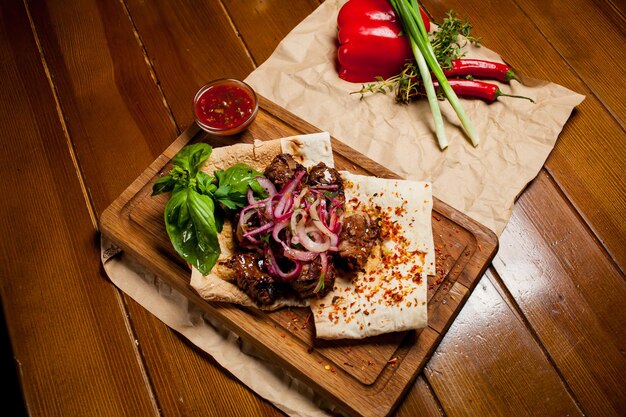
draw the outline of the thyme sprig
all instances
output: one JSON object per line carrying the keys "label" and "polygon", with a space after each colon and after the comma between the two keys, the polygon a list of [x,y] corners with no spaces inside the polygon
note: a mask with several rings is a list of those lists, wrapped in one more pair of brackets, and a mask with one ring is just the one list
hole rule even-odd
{"label": "thyme sprig", "polygon": [[436,57],[443,70],[452,67],[451,61],[463,57],[465,54],[462,49],[467,42],[477,45],[480,44],[480,39],[471,35],[471,31],[473,27],[467,20],[463,21],[457,17],[451,9],[447,14],[442,23],[438,25],[438,30],[432,33],[431,44]]}

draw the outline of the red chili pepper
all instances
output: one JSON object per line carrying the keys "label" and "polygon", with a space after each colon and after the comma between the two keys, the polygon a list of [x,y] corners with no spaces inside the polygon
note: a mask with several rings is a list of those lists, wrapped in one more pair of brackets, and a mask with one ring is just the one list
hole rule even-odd
{"label": "red chili pepper", "polygon": [[[404,62],[413,57],[408,36],[401,36],[402,26],[388,0],[349,0],[340,10],[337,18],[338,28],[338,40],[340,45],[338,49],[339,75],[342,79],[352,82],[366,82],[375,81],[377,76],[388,78],[401,72]],[[422,16],[427,32],[430,28],[430,22],[422,10]]]}
{"label": "red chili pepper", "polygon": [[459,59],[452,61],[452,67],[444,71],[445,77],[458,76],[465,76],[469,75],[473,77],[482,78],[495,79],[503,82],[507,82],[513,79],[520,81],[509,65],[484,60],[472,59]]}
{"label": "red chili pepper", "polygon": [[[492,102],[496,101],[498,97],[502,96],[526,99],[534,103],[534,100],[528,97],[516,95],[504,94],[497,85],[474,80],[456,79],[449,79],[448,81],[452,89],[457,95],[467,97],[480,98],[488,102]],[[434,82],[435,87],[438,88],[440,84]]]}

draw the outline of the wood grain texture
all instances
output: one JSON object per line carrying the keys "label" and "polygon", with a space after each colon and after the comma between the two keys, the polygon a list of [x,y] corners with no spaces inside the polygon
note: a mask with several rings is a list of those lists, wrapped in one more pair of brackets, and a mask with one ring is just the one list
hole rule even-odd
{"label": "wood grain texture", "polygon": [[[440,400],[447,415],[555,416],[568,415],[572,416],[583,415],[561,382],[557,373],[543,354],[539,345],[533,341],[523,323],[519,320],[496,290],[487,273],[481,280],[426,367],[425,374]],[[497,326],[498,332],[489,331]],[[485,304],[489,307],[485,315]]]}
{"label": "wood grain texture", "polygon": [[[236,78],[243,79],[254,67],[243,41],[233,29],[231,20],[219,1],[209,1],[201,3],[128,0],[126,4],[148,56],[162,87],[165,96],[179,127],[187,127],[193,119],[192,110],[192,99],[199,88],[209,81],[220,78]],[[258,19],[257,32],[262,32],[266,29],[264,20]]]}
{"label": "wood grain texture", "polygon": [[509,224],[501,237],[502,246],[494,262],[497,271],[576,396],[586,414],[602,416],[621,415],[626,403],[626,393],[623,388],[623,376],[626,371],[626,330],[623,325],[626,320],[626,312],[620,307],[626,299],[626,283],[622,274],[581,225],[575,211],[563,209],[564,203],[546,174],[541,174],[520,199]]}
{"label": "wood grain texture", "polygon": [[0,265],[0,291],[28,411],[33,415],[93,415],[130,416],[155,414],[156,410],[122,310],[118,293],[98,270],[99,252],[94,244],[95,233],[64,132],[59,121],[53,96],[37,48],[23,3],[18,1],[0,2],[0,56],[3,64],[0,68],[0,83],[3,93],[0,109],[1,132],[0,175],[7,180],[0,182],[0,192],[3,196],[0,219],[3,261]]}
{"label": "wood grain texture", "polygon": [[[563,2],[549,2],[533,0],[516,0],[519,6],[536,25],[536,30],[543,35],[576,75],[584,82],[599,101],[616,119],[623,129],[626,128],[626,109],[623,98],[623,88],[618,88],[619,80],[624,76],[624,69],[621,63],[626,62],[626,50],[617,45],[623,45],[626,38],[624,31],[626,22],[622,18],[621,26],[612,24],[615,17],[615,11],[602,8],[602,0],[590,7],[589,2],[584,0],[574,0]],[[555,19],[560,19],[559,25],[554,24]]]}
{"label": "wood grain texture", "polygon": [[90,195],[97,210],[103,210],[148,163],[168,146],[176,132],[157,87],[153,80],[129,21],[121,4],[107,1],[90,0],[73,3],[62,1],[32,1],[28,4],[55,87],[69,136],[72,141]]}
{"label": "wood grain texture", "polygon": [[[572,69],[572,64],[565,60],[553,46],[559,40],[546,37],[519,4],[512,0],[494,2],[445,0],[436,2],[426,0],[423,4],[431,14],[440,20],[448,10],[453,9],[461,16],[469,16],[474,28],[474,34],[481,37],[485,46],[500,52],[507,61],[522,74],[535,78],[555,82],[586,96],[566,125],[546,164],[547,169],[622,269],[626,270],[626,247],[623,243],[623,237],[626,233],[626,223],[620,220],[626,209],[626,183],[620,179],[626,169],[626,150],[623,145],[625,136],[623,128],[607,110],[591,89]],[[608,65],[603,72],[595,75],[598,84],[604,82],[606,73],[614,75],[610,79],[621,79],[623,70],[618,66]],[[593,33],[578,24],[576,31],[578,35],[593,39]],[[592,2],[587,2],[585,14],[595,15],[597,11]],[[543,2],[544,7],[556,8],[556,2]],[[532,0],[538,5],[542,0]],[[610,26],[606,29],[614,33]]]}
{"label": "wood grain texture", "polygon": [[[342,356],[341,349],[333,349],[334,342],[326,348],[318,349],[318,343],[310,336],[302,338],[299,334],[308,330],[296,332],[284,323],[289,321],[289,312],[284,310],[266,314],[205,302],[189,286],[189,271],[171,251],[168,237],[161,225],[165,200],[150,198],[151,185],[172,158],[184,145],[198,137],[211,143],[212,136],[200,133],[196,127],[189,129],[150,166],[103,214],[101,222],[103,232],[122,248],[228,328],[253,344],[258,351],[312,387],[322,396],[336,404],[344,412],[363,415],[386,415],[395,408],[466,299],[470,290],[495,252],[497,241],[493,233],[439,201],[435,201],[433,210],[439,218],[433,227],[437,247],[455,246],[468,233],[472,240],[462,244],[451,269],[439,275],[431,282],[435,289],[429,301],[429,326],[418,332],[408,332],[399,340],[384,341],[388,336],[375,337],[359,343],[349,345],[353,348],[349,356]],[[310,133],[315,129],[274,104],[262,99],[259,113],[252,127],[256,132],[247,132],[236,141],[268,138],[263,126],[276,126],[280,120],[299,133]],[[333,141],[333,150],[339,157],[335,158],[335,166],[339,169],[355,168],[357,173],[372,173],[388,177],[393,174],[337,141]],[[360,372],[358,367],[345,368],[340,363],[351,359],[372,364],[377,371],[375,375]],[[320,363],[330,364],[336,370],[331,373]],[[396,358],[397,364],[390,365],[391,354]],[[393,350],[388,352],[389,342],[395,343]],[[448,251],[442,249],[440,253],[447,255]],[[382,366],[375,366],[380,359]],[[274,348],[279,343],[281,350]],[[310,325],[308,332],[314,331]]]}
{"label": "wood grain texture", "polygon": [[135,328],[138,341],[158,397],[159,406],[164,415],[233,416],[233,417],[276,416],[284,415],[268,402],[261,399],[255,393],[244,386],[209,355],[155,318],[149,319],[144,308],[132,300],[128,304],[129,315],[142,321]]}
{"label": "wood grain texture", "polygon": [[255,66],[262,64],[271,54],[279,43],[295,25],[304,19],[318,7],[320,2],[316,0],[292,1],[286,7],[284,3],[262,0],[225,0],[224,4],[233,21],[235,28],[241,35],[253,59]]}
{"label": "wood grain texture", "polygon": [[[95,213],[100,213],[175,138],[177,129],[162,98],[162,94],[152,75],[123,4],[118,2],[88,1],[73,4],[66,2],[34,2],[29,6],[55,86],[65,121]],[[128,297],[124,297],[137,339],[142,345],[142,355],[149,378],[156,386],[145,386],[156,393],[159,408],[166,414],[186,413],[190,409],[204,415],[266,415],[279,414],[275,409],[236,382],[213,361],[207,361],[199,352],[175,336],[152,315]],[[189,385],[184,381],[201,379],[211,374],[211,383]],[[98,269],[98,256],[91,261],[86,268]],[[230,391],[229,397],[219,397],[216,393]],[[82,47],[77,48],[76,39],[81,39]],[[168,352],[167,357],[153,352]],[[128,346],[134,347],[134,342],[129,339]],[[162,368],[167,369],[167,375],[163,375]],[[175,387],[171,380],[180,382]]]}

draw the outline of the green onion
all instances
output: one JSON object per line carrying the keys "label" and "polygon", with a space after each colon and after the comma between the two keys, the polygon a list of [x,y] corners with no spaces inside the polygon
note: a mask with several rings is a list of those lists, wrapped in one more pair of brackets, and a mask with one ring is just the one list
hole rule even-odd
{"label": "green onion", "polygon": [[437,79],[441,88],[460,120],[462,125],[474,146],[478,145],[479,139],[458,98],[450,86],[435,56],[423,22],[419,12],[419,3],[415,0],[389,0],[400,19],[403,27],[409,36],[413,52],[421,74],[435,123],[439,145],[443,150],[447,145],[447,139],[443,130],[443,123],[438,102],[431,97],[434,88],[428,68],[424,69],[423,60],[425,62]]}

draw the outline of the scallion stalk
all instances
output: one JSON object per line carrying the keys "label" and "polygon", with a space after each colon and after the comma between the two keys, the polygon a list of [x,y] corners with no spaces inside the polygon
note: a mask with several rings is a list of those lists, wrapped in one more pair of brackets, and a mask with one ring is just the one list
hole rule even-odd
{"label": "scallion stalk", "polygon": [[[434,86],[428,65],[427,64],[423,55],[413,40],[411,36],[409,36],[411,46],[417,65],[419,71],[422,78],[425,90],[435,125],[435,131],[440,149],[443,150],[448,147],[448,142],[446,133],[437,95]],[[396,8],[396,12],[401,20],[403,27],[406,27],[405,19],[398,12],[393,0],[392,5]]]}
{"label": "scallion stalk", "polygon": [[[460,120],[473,145],[477,146],[479,142],[479,138],[472,124],[466,114],[458,98],[450,86],[435,56],[422,20],[419,11],[419,4],[417,0],[389,0],[399,17],[405,30],[408,34],[411,41],[412,48],[422,76],[427,95],[430,88],[434,89],[430,75],[426,78],[420,66],[418,55],[424,60],[437,79],[444,94],[452,106]],[[437,110],[432,112],[437,126],[437,117],[442,118],[437,104]],[[438,139],[441,147],[441,138],[437,130]],[[429,103],[431,103],[431,112],[433,108],[429,95]],[[447,147],[447,140],[444,135],[445,143]]]}

